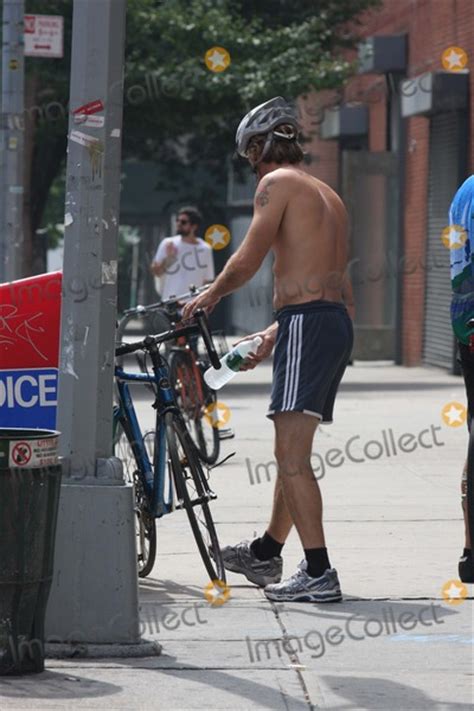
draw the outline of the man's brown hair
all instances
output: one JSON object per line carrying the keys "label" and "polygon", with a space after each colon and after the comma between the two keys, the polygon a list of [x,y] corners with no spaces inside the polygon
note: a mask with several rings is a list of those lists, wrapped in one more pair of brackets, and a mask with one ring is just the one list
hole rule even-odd
{"label": "man's brown hair", "polygon": [[[269,163],[274,162],[278,164],[286,163],[295,164],[299,163],[303,161],[304,155],[302,147],[298,142],[294,127],[288,124],[283,124],[272,130],[294,137],[290,139],[280,138],[274,135],[269,149],[262,160],[263,163]],[[249,142],[246,155],[253,164],[259,162],[268,134],[260,134],[252,137]]]}
{"label": "man's brown hair", "polygon": [[191,224],[199,227],[202,223],[203,218],[201,213],[196,207],[192,206],[185,206],[179,209],[178,214],[186,214]]}

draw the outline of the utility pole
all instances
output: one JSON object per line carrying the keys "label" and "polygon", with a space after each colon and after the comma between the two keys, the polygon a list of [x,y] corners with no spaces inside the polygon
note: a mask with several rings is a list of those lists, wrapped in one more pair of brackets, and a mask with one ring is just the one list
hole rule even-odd
{"label": "utility pole", "polygon": [[[136,556],[133,487],[124,483],[121,461],[112,456],[112,424],[116,304],[123,95],[123,77],[126,0],[74,1],[65,221],[61,347],[57,428],[62,432],[63,478],[56,541],[55,571],[46,620],[46,637],[97,644],[139,644],[137,560]],[[77,299],[77,283],[87,286],[86,298]]]}
{"label": "utility pole", "polygon": [[3,0],[2,27],[2,82],[0,120],[0,281],[11,281],[23,277],[23,208],[24,174],[23,156],[24,148],[24,0]]}

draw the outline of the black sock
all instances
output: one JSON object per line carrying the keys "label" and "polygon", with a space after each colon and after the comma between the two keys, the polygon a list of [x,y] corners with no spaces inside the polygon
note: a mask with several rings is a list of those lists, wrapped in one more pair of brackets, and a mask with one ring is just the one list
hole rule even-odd
{"label": "black sock", "polygon": [[273,557],[280,556],[284,544],[280,543],[274,539],[266,532],[265,532],[263,536],[254,540],[251,544],[251,549],[259,560],[263,561],[268,560]]}
{"label": "black sock", "polygon": [[308,565],[307,570],[308,575],[316,578],[321,576],[327,569],[331,568],[326,547],[318,548],[304,549],[306,560]]}
{"label": "black sock", "polygon": [[463,551],[463,557],[471,557],[471,549],[467,548],[464,548]]}

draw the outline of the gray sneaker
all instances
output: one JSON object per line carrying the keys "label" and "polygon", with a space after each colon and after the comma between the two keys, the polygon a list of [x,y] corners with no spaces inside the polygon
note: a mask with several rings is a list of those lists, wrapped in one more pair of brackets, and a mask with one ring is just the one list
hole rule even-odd
{"label": "gray sneaker", "polygon": [[251,582],[261,587],[274,583],[279,583],[282,576],[282,568],[283,562],[281,556],[274,557],[268,560],[264,561],[259,560],[250,548],[251,542],[246,540],[232,546],[224,546],[221,551],[224,567],[229,571],[242,574]]}
{"label": "gray sneaker", "polygon": [[290,602],[338,602],[342,600],[342,595],[337,573],[335,569],[329,569],[325,571],[323,575],[317,578],[310,577],[303,567],[299,567],[296,573],[292,576],[279,584],[267,585],[264,591],[267,598],[273,601]]}

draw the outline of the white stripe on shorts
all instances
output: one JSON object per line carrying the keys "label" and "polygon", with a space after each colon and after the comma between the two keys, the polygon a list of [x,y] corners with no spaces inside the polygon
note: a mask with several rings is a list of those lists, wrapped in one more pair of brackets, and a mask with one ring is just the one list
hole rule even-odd
{"label": "white stripe on shorts", "polygon": [[301,358],[302,344],[302,326],[303,314],[292,315],[289,328],[289,336],[287,350],[287,356],[284,394],[283,399],[282,410],[289,410],[296,402],[296,398],[299,379],[299,367]]}
{"label": "white stripe on shorts", "polygon": [[282,406],[282,410],[284,410],[286,406],[290,378],[291,374],[291,370],[289,368],[289,364],[291,359],[293,340],[293,334],[296,316],[292,316],[290,323],[288,334],[288,338],[286,356],[286,366],[285,379],[283,399]]}
{"label": "white stripe on shorts", "polygon": [[293,397],[289,405],[290,410],[295,407],[297,396],[299,384],[300,366],[302,353],[303,337],[303,314],[299,314],[297,318],[298,318],[297,329],[297,358],[295,368],[295,372],[293,393]]}

